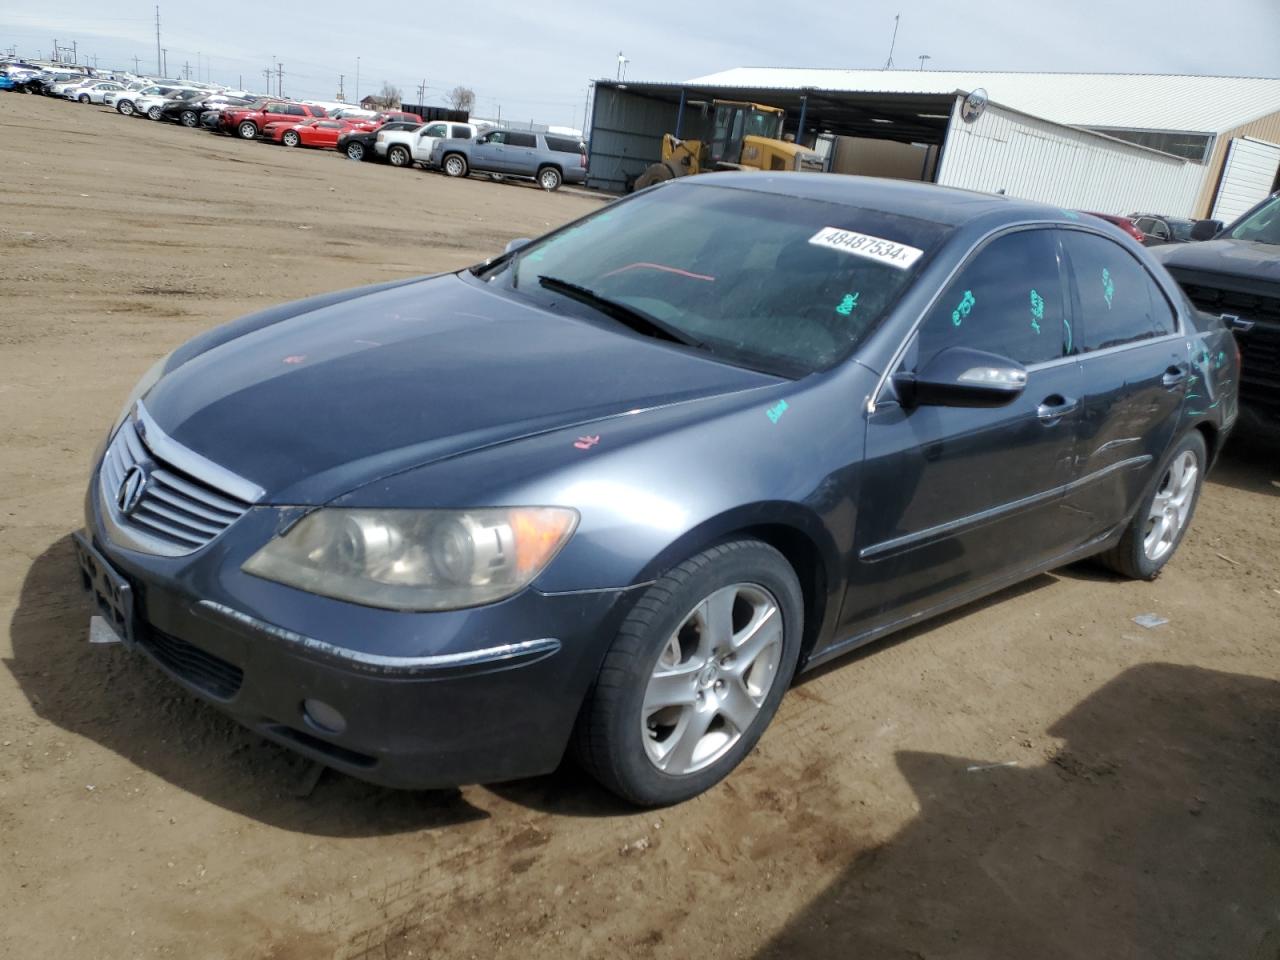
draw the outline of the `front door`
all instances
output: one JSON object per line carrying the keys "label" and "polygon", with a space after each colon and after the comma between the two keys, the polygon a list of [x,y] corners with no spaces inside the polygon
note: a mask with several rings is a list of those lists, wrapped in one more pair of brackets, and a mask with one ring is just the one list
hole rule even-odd
{"label": "front door", "polygon": [[1205,366],[1218,358],[1191,357],[1186,337],[1178,334],[1176,316],[1166,296],[1138,259],[1111,238],[1081,230],[1062,230],[1062,246],[1071,279],[1072,312],[1084,378],[1084,403],[1078,459],[1081,478],[1067,505],[1081,516],[1081,542],[1104,535],[1126,519],[1174,436],[1184,404],[1191,410],[1204,395]]}
{"label": "front door", "polygon": [[842,632],[848,636],[896,623],[1062,555],[1073,539],[1073,521],[1063,502],[1073,477],[1082,388],[1080,367],[1070,351],[1064,279],[1057,240],[1051,229],[1018,229],[990,240],[972,256],[924,318],[899,368],[917,373],[931,357],[947,347],[966,346],[1012,359],[1027,366],[1027,386],[1015,400],[996,407],[906,406],[884,397],[869,417],[858,514],[842,617]]}
{"label": "front door", "polygon": [[471,153],[471,166],[476,169],[488,172],[505,172],[505,144],[507,135],[506,131],[497,130],[487,135],[474,143]]}

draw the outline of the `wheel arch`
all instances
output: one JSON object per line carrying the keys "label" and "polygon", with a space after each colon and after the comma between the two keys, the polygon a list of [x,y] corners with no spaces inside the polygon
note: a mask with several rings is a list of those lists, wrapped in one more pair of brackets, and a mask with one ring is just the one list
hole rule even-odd
{"label": "wheel arch", "polygon": [[1194,424],[1194,428],[1201,433],[1206,446],[1207,456],[1206,469],[1213,466],[1221,450],[1222,438],[1222,433],[1218,425],[1211,420],[1205,419]]}
{"label": "wheel arch", "polygon": [[685,560],[719,543],[748,538],[760,540],[779,551],[795,571],[803,594],[805,619],[800,656],[801,668],[820,640],[833,632],[835,618],[839,611],[840,565],[836,545],[820,519],[808,509],[793,503],[764,502],[738,507],[702,522],[672,541],[649,561],[637,578],[637,583],[653,580]]}

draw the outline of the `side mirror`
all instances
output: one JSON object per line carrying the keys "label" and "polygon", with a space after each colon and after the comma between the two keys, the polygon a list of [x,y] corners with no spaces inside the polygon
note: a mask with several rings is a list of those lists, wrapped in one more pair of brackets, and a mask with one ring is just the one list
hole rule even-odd
{"label": "side mirror", "polygon": [[1024,391],[1027,381],[1027,372],[1021,364],[1002,356],[965,347],[950,347],[938,353],[917,373],[900,372],[893,377],[894,386],[903,407],[922,405],[973,407],[1000,406],[1013,400]]}
{"label": "side mirror", "polygon": [[1194,223],[1190,232],[1191,240],[1198,241],[1210,240],[1222,230],[1224,225],[1222,221],[1218,220],[1199,220]]}
{"label": "side mirror", "polygon": [[510,254],[529,244],[532,239],[525,237],[510,240],[504,250],[504,254]]}

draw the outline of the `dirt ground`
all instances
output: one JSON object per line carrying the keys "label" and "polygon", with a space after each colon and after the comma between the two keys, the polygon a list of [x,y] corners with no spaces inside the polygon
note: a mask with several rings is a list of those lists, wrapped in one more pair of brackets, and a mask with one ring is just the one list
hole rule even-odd
{"label": "dirt ground", "polygon": [[[564,957],[1137,958],[1278,958],[1280,950],[1280,459],[1273,450],[1230,450],[1207,484],[1194,526],[1171,568],[1154,584],[1120,582],[1086,565],[1047,575],[825,669],[796,686],[755,754],[724,785],[681,807],[640,814],[613,801],[570,766],[539,780],[435,794],[394,793],[326,772],[308,795],[307,764],[240,729],[119,648],[90,648],[68,535],[79,526],[90,455],[134,381],[158,356],[199,331],[269,304],[352,285],[464,265],[592,208],[593,199],[477,180],[461,181],[225,138],[48,99],[0,95],[0,690],[0,956],[240,958]],[[1130,619],[1154,611],[1169,624],[1145,630]]]}

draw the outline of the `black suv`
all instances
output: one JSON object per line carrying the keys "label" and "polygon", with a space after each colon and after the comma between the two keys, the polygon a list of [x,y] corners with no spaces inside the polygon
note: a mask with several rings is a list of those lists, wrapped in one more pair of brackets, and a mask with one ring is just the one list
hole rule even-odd
{"label": "black suv", "polygon": [[[1242,356],[1240,395],[1242,414],[1247,416],[1255,431],[1280,436],[1280,192],[1276,192],[1204,243],[1170,244],[1154,248],[1152,254],[1163,263],[1198,309],[1223,318],[1234,331]],[[1214,221],[1198,221],[1192,239],[1212,232]]]}

